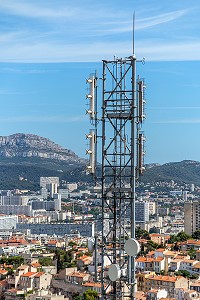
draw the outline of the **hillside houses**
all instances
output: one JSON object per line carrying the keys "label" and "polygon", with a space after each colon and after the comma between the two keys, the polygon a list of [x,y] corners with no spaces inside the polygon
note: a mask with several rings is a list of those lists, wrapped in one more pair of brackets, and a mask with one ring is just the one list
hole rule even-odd
{"label": "hillside houses", "polygon": [[[87,243],[87,239],[79,237],[75,237],[71,239],[64,237],[51,237],[47,236],[37,237],[28,237],[24,236],[17,236],[1,241],[2,248],[8,246],[7,252],[4,256],[0,256],[0,260],[4,259],[0,265],[0,295],[4,296],[6,300],[19,299],[37,300],[35,299],[52,300],[67,299],[72,300],[75,295],[81,295],[89,289],[96,291],[100,297],[102,288],[100,280],[101,262],[101,251],[97,250],[96,254],[98,265],[97,273],[95,275],[94,253],[88,252]],[[165,248],[158,248],[139,255],[136,259],[137,300],[170,299],[183,300],[198,299],[200,292],[200,249],[195,250],[196,256],[191,259],[190,255],[190,251],[194,246],[198,244],[196,240],[187,240],[189,241],[179,243],[179,250],[174,250],[173,245],[169,245],[165,241]],[[18,247],[29,245],[24,253],[18,253]],[[105,269],[109,270],[109,262],[105,259]],[[142,243],[149,242],[143,238]],[[45,294],[39,295],[40,290]],[[108,295],[111,288],[107,288]],[[11,246],[15,248],[8,248]]]}

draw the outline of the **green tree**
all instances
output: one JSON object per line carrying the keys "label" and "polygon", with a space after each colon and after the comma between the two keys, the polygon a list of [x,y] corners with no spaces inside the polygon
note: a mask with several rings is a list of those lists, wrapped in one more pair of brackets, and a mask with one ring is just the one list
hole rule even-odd
{"label": "green tree", "polygon": [[90,289],[89,289],[83,293],[83,299],[86,300],[94,300],[99,299],[97,291],[94,291]]}
{"label": "green tree", "polygon": [[177,242],[176,242],[172,245],[171,250],[174,251],[179,251],[180,249],[180,248]]}
{"label": "green tree", "polygon": [[192,274],[188,271],[184,270],[181,270],[174,273],[174,274],[178,276],[182,276],[189,279],[198,279],[199,278],[199,274]]}
{"label": "green tree", "polygon": [[177,243],[177,239],[176,235],[172,234],[171,236],[170,234],[170,238],[168,242],[172,244]]}
{"label": "green tree", "polygon": [[147,249],[150,251],[154,250],[159,248],[159,244],[156,243],[151,240],[148,240],[147,243]]}
{"label": "green tree", "polygon": [[59,271],[65,268],[70,267],[76,267],[76,260],[73,259],[72,250],[64,251],[66,250],[56,249],[55,252],[55,256],[57,260],[57,267],[58,271]]}
{"label": "green tree", "polygon": [[182,231],[180,232],[176,235],[171,235],[169,241],[169,243],[183,242],[186,241],[191,238],[191,236]]}
{"label": "green tree", "polygon": [[141,238],[145,239],[150,240],[150,237],[148,231],[144,230],[139,227],[136,227],[135,234],[137,239]]}
{"label": "green tree", "polygon": [[178,241],[180,241],[181,242],[186,241],[191,238],[191,236],[182,231],[178,233],[177,236]]}
{"label": "green tree", "polygon": [[174,273],[174,274],[178,276],[182,276],[186,278],[190,278],[190,272],[186,270],[180,270]]}
{"label": "green tree", "polygon": [[81,297],[78,293],[77,295],[75,295],[71,298],[74,300],[82,300],[82,295]]}
{"label": "green tree", "polygon": [[76,246],[78,245],[74,242],[72,241],[71,241],[67,244],[71,247]]}
{"label": "green tree", "polygon": [[22,256],[14,256],[8,257],[2,256],[0,259],[0,264],[4,264],[5,263],[7,265],[13,265],[15,269],[16,268],[20,266],[20,265],[24,263],[24,260]]}
{"label": "green tree", "polygon": [[200,230],[196,230],[192,235],[192,238],[196,239],[200,239]]}
{"label": "green tree", "polygon": [[53,262],[51,258],[49,257],[42,257],[44,258],[39,258],[38,262],[43,266],[52,266],[53,264]]}
{"label": "green tree", "polygon": [[195,259],[196,257],[196,250],[193,249],[195,248],[191,248],[187,253],[190,257],[190,259]]}

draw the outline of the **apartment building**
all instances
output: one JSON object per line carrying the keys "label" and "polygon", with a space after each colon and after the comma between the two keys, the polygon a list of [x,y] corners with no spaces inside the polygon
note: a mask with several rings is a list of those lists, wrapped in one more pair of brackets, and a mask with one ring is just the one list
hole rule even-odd
{"label": "apartment building", "polygon": [[193,201],[188,201],[184,203],[184,230],[186,234],[192,235],[193,232],[200,229],[200,200],[195,200]]}
{"label": "apartment building", "polygon": [[168,276],[156,275],[152,275],[147,278],[146,283],[147,287],[146,290],[155,289],[165,289],[168,293],[168,297],[171,298],[175,298],[175,288],[183,288],[187,289],[188,287],[188,279],[181,276]]}

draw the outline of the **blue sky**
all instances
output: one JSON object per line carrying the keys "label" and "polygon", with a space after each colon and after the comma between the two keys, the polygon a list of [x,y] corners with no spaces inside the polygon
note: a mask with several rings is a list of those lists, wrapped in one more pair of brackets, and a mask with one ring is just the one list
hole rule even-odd
{"label": "blue sky", "polygon": [[132,51],[132,20],[134,10],[136,14],[135,33],[136,54],[138,59],[146,57],[146,65],[138,64],[138,71],[145,79],[147,87],[146,94],[147,99],[145,128],[146,142],[146,163],[157,162],[161,163],[186,159],[200,160],[200,141],[199,137],[200,127],[200,34],[200,4],[199,0],[190,1],[186,0],[166,1],[155,0],[125,1],[56,0],[0,0],[0,98],[1,104],[0,135],[7,135],[19,132],[36,134],[46,137],[63,146],[74,151],[81,157],[85,157],[86,142],[85,136],[90,127],[88,119],[85,115],[86,105],[85,95],[88,90],[84,80],[96,69],[101,76],[102,70],[101,59],[111,59],[115,56],[120,57],[128,57]]}

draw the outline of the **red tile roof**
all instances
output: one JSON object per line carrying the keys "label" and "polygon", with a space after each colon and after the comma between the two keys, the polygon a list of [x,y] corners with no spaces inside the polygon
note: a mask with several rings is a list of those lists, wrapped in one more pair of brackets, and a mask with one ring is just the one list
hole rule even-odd
{"label": "red tile roof", "polygon": [[23,277],[34,277],[35,274],[36,276],[37,272],[27,272],[27,273],[20,275]]}

